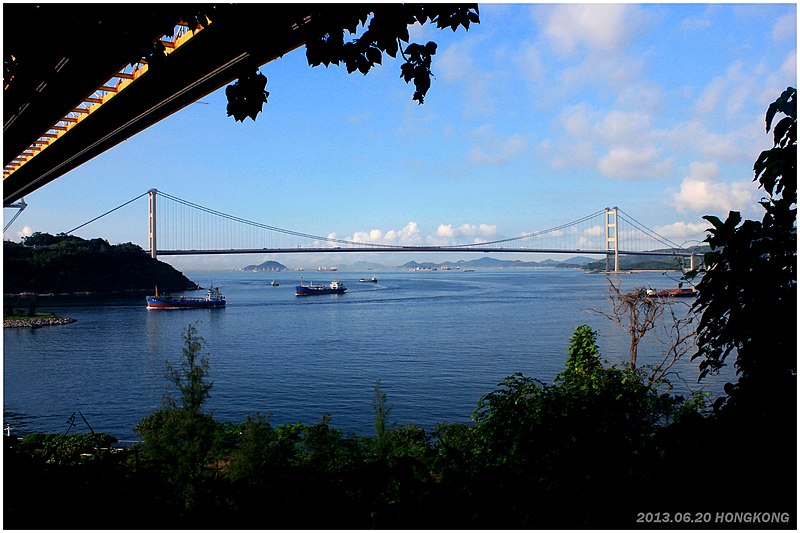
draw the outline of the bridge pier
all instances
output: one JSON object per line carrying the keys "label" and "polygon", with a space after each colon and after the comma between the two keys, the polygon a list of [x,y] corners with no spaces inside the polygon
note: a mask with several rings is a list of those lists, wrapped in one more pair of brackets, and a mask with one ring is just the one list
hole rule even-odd
{"label": "bridge pier", "polygon": [[153,188],[148,191],[149,197],[148,221],[149,223],[149,238],[150,254],[153,259],[157,259],[156,216],[156,211],[157,189]]}
{"label": "bridge pier", "polygon": [[618,222],[617,213],[618,208],[616,206],[612,209],[608,208],[605,209],[605,218],[606,228],[605,232],[606,248],[606,271],[609,272],[609,258],[612,251],[614,256],[614,272],[618,274],[619,270]]}

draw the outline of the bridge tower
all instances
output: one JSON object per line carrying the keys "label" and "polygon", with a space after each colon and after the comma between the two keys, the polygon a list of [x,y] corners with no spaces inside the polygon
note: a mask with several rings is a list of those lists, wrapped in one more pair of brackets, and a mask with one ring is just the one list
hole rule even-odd
{"label": "bridge tower", "polygon": [[152,258],[157,259],[157,243],[156,232],[157,228],[156,223],[156,211],[157,189],[153,188],[148,191],[149,197],[149,215],[148,219],[149,223],[149,238],[150,254]]}
{"label": "bridge tower", "polygon": [[614,272],[619,273],[619,254],[618,209],[616,206],[613,208],[605,208],[605,220],[606,226],[605,231],[606,251],[606,271],[609,272],[609,259],[612,252],[614,256]]}

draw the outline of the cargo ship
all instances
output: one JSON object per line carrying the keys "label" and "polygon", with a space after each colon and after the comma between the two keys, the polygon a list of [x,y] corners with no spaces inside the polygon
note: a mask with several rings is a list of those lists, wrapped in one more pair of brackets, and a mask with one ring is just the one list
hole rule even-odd
{"label": "cargo ship", "polygon": [[694,287],[686,288],[679,288],[673,289],[669,289],[657,290],[651,289],[647,290],[647,295],[652,297],[653,296],[661,298],[676,297],[694,297],[698,294]]}
{"label": "cargo ship", "polygon": [[302,283],[300,285],[296,285],[296,296],[322,295],[327,294],[342,294],[347,290],[345,286],[338,281],[332,281],[329,285],[314,284],[306,285]]}
{"label": "cargo ship", "polygon": [[226,298],[220,291],[218,287],[209,289],[204,297],[166,296],[159,296],[157,287],[156,286],[155,296],[146,296],[147,309],[187,309],[210,308],[221,308],[226,306]]}

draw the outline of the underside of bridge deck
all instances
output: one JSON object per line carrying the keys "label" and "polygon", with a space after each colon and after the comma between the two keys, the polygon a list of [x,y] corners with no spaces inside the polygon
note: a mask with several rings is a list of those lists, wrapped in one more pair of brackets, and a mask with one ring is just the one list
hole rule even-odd
{"label": "underside of bridge deck", "polygon": [[[302,27],[319,14],[319,6],[300,4],[238,4],[218,6],[183,4],[4,4],[3,185],[4,207],[207,94],[235,80],[248,68],[252,73],[258,67],[304,44]],[[196,25],[197,13],[208,14],[209,23],[202,27]],[[162,45],[167,53],[149,57],[147,53]],[[174,32],[183,25],[186,34],[179,40]]]}

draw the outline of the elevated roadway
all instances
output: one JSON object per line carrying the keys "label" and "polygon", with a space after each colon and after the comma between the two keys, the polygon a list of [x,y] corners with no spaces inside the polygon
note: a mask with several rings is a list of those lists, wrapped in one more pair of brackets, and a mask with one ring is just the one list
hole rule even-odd
{"label": "elevated roadway", "polygon": [[[11,204],[83,163],[186,106],[238,78],[248,68],[250,72],[304,44],[303,29],[323,9],[313,4],[237,4],[217,6],[186,4],[108,4],[4,4],[3,187],[4,207]],[[205,9],[213,19],[203,28],[184,21],[195,19],[185,16]],[[149,64],[142,54],[162,46],[167,58]],[[348,12],[367,11],[367,6],[353,5]]]}

